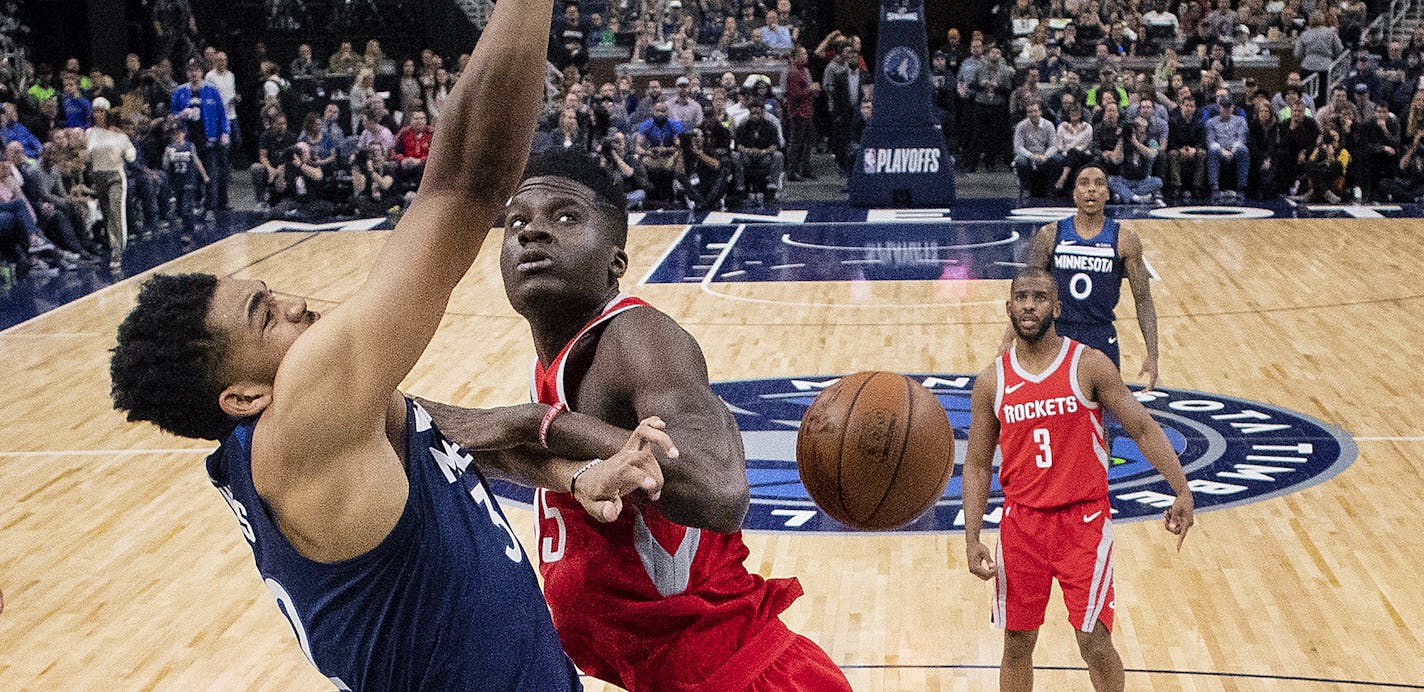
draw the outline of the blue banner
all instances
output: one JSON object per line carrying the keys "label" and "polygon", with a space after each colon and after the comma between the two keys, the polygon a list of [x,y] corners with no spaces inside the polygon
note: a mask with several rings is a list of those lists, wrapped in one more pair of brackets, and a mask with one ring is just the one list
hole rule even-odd
{"label": "blue banner", "polygon": [[874,78],[873,114],[862,136],[860,158],[852,163],[849,188],[851,205],[885,207],[936,207],[955,202],[954,166],[933,102],[933,93],[930,78],[923,0],[882,0]]}

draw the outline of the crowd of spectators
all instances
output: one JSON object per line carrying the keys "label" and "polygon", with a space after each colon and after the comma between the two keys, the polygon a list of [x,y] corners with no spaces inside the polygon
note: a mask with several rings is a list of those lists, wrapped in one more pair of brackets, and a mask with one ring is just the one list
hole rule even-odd
{"label": "crowd of spectators", "polygon": [[[1015,0],[1010,38],[1000,43],[975,31],[966,46],[954,30],[933,60],[936,100],[949,133],[963,133],[955,146],[964,169],[1011,163],[1020,180],[1020,196],[1064,196],[1074,172],[1090,160],[1105,165],[1116,203],[1160,203],[1164,200],[1270,198],[1279,195],[1302,201],[1415,201],[1424,191],[1420,143],[1424,138],[1424,27],[1405,40],[1369,41],[1367,5],[1357,0],[1328,4],[1314,0],[1219,0],[1192,2],[1154,0]],[[1281,89],[1262,89],[1255,79],[1237,74],[1243,65],[1268,64],[1271,55],[1291,65]],[[1342,82],[1331,84],[1329,68],[1344,55],[1349,64]],[[1015,123],[1007,132],[994,123]]]}
{"label": "crowd of spectators", "polygon": [[[931,56],[934,103],[961,170],[1012,165],[1024,196],[1066,195],[1076,170],[1091,161],[1106,165],[1117,203],[1285,195],[1300,199],[1413,201],[1424,195],[1424,28],[1405,40],[1368,43],[1364,3],[1304,0],[1050,0],[1016,0],[1006,33],[949,31]],[[72,57],[57,69],[9,53],[0,68],[0,270],[54,272],[70,265],[106,261],[117,268],[128,240],[163,233],[198,234],[229,204],[229,183],[241,139],[254,141],[256,156],[245,160],[259,213],[272,218],[322,220],[345,215],[397,215],[419,184],[435,127],[466,58],[448,60],[429,49],[402,59],[385,55],[379,41],[303,44],[280,62],[257,43],[253,74],[235,75],[224,53],[203,43],[184,0],[163,0],[154,28],[164,38],[149,62],[130,54],[121,75],[82,70]],[[812,152],[829,152],[843,176],[857,160],[860,135],[872,116],[873,79],[861,54],[862,40],[839,31],[808,37],[802,9],[789,0],[668,0],[611,4],[588,0],[566,4],[552,24],[547,107],[534,146],[584,151],[624,181],[630,208],[720,209],[775,201],[786,182],[813,177]],[[611,48],[629,49],[634,63],[671,65],[672,79],[596,81],[589,74],[592,57]],[[1236,71],[1273,52],[1295,65],[1280,89],[1264,90]],[[1345,81],[1331,85],[1325,71],[1340,54],[1352,55]],[[313,92],[314,79],[337,88]]]}

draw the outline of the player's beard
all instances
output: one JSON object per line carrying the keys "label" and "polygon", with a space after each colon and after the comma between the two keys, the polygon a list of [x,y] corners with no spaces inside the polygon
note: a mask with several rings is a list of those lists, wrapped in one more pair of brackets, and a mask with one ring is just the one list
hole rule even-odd
{"label": "player's beard", "polygon": [[1035,343],[1044,337],[1049,329],[1053,326],[1055,319],[1051,315],[1040,319],[1037,329],[1030,332],[1021,328],[1017,319],[1012,321],[1012,325],[1017,336],[1028,343]]}

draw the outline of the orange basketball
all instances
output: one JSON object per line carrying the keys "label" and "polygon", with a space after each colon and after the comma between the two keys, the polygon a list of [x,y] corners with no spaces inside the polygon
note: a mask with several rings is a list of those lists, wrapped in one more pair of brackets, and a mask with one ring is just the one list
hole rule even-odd
{"label": "orange basketball", "polygon": [[954,433],[945,410],[931,392],[904,375],[879,371],[850,374],[824,390],[806,411],[797,438],[797,460],[800,477],[809,495],[826,513],[842,523],[858,529],[877,530],[896,528],[914,520],[941,497],[954,467]]}

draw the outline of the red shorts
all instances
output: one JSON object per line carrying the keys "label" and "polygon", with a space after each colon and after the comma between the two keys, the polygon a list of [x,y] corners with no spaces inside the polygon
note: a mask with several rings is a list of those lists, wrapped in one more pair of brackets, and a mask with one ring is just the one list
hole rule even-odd
{"label": "red shorts", "polygon": [[1090,632],[1099,619],[1111,632],[1114,610],[1111,513],[1108,498],[1104,498],[1046,510],[1006,503],[995,561],[998,566],[991,620],[997,628],[1013,630],[1032,630],[1042,626],[1053,579],[1057,579],[1062,589],[1070,623],[1079,631]]}
{"label": "red shorts", "polygon": [[850,692],[852,688],[841,670],[817,644],[804,636],[798,635],[788,648],[745,689],[749,692],[779,692],[784,691],[827,692]]}

